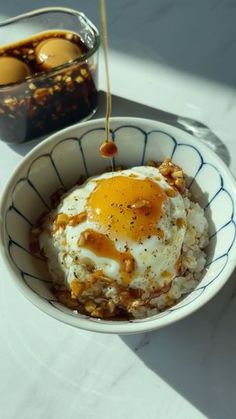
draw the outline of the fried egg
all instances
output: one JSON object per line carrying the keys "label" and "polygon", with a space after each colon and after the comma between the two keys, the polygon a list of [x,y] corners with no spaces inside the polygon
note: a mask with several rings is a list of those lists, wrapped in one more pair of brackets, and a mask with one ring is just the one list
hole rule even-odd
{"label": "fried egg", "polygon": [[64,284],[71,290],[75,282],[84,284],[91,279],[91,273],[101,275],[111,280],[124,288],[140,289],[147,293],[151,290],[157,290],[169,283],[177,275],[182,246],[186,230],[186,214],[183,198],[178,191],[171,188],[167,181],[155,167],[141,166],[130,169],[100,175],[88,179],[83,185],[75,187],[63,196],[58,207],[48,215],[45,227],[39,238],[40,246],[47,257],[49,269],[55,282]]}

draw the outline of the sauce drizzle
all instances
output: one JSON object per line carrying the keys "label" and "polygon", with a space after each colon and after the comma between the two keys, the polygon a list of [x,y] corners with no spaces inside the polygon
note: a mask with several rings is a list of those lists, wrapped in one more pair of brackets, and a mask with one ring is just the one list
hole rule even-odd
{"label": "sauce drizzle", "polygon": [[123,285],[127,286],[132,279],[132,275],[135,269],[135,261],[132,255],[128,250],[124,252],[119,252],[116,248],[114,243],[108,236],[91,229],[87,229],[82,232],[78,241],[78,246],[83,247],[88,249],[100,257],[110,258],[116,261],[120,264],[120,270],[122,278]]}
{"label": "sauce drizzle", "polygon": [[105,0],[100,0],[100,6],[101,28],[101,33],[104,56],[105,71],[106,85],[106,105],[105,128],[105,141],[101,144],[100,149],[100,154],[102,157],[111,158],[117,153],[118,149],[114,142],[109,140],[110,130],[110,120],[112,105],[111,99],[110,82],[109,72],[108,59],[108,47],[107,32],[106,17],[105,4]]}

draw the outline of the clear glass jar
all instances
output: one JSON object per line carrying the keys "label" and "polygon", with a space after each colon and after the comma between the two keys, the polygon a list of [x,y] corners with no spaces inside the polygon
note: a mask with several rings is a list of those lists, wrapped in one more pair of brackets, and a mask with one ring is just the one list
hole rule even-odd
{"label": "clear glass jar", "polygon": [[[17,143],[37,138],[75,123],[79,121],[87,119],[93,115],[97,108],[97,88],[99,35],[98,31],[83,13],[71,9],[54,7],[35,10],[0,23],[0,39],[4,41],[4,45],[1,45],[0,56],[2,51],[7,48],[7,54],[16,57],[30,65],[35,57],[33,42],[39,35],[44,39],[45,34],[51,32],[68,32],[67,40],[71,39],[72,34],[82,41],[86,49],[82,56],[50,69],[34,72],[19,82],[0,85],[0,140]],[[22,45],[32,38],[32,45],[28,44],[22,56]],[[14,45],[13,49],[9,50],[10,45]],[[31,57],[27,54],[31,52]]]}

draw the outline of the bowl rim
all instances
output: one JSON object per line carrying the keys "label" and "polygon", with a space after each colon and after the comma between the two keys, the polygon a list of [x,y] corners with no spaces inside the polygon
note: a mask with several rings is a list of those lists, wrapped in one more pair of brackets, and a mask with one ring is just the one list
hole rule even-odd
{"label": "bowl rim", "polygon": [[[202,297],[198,302],[197,306],[190,303],[188,306],[176,311],[174,316],[167,316],[162,318],[148,317],[142,321],[126,322],[114,322],[110,321],[106,323],[101,322],[88,316],[87,318],[79,318],[58,310],[54,307],[47,303],[38,295],[33,292],[20,278],[19,273],[8,255],[5,245],[5,237],[4,220],[7,207],[8,198],[17,179],[22,169],[31,162],[31,158],[38,154],[39,151],[44,149],[45,146],[55,145],[59,136],[59,142],[61,136],[69,134],[71,130],[82,130],[87,127],[100,124],[105,124],[105,117],[75,124],[51,135],[34,147],[23,158],[18,164],[8,180],[2,192],[0,200],[0,220],[1,224],[0,239],[0,249],[5,266],[10,276],[17,287],[26,298],[43,312],[66,324],[89,331],[96,332],[123,334],[140,333],[159,329],[163,327],[174,323],[179,320],[184,318],[200,309],[206,303],[213,298],[224,285],[230,277],[236,265],[236,259],[226,265],[224,273],[220,274],[221,280],[216,282],[210,293]],[[181,129],[165,123],[150,119],[145,118],[125,117],[111,117],[111,129],[113,123],[130,124],[150,124],[151,126],[160,125],[168,130],[170,127],[183,135],[196,145],[195,141],[199,143],[199,148],[205,154],[209,154],[210,160],[214,160],[220,168],[221,174],[229,183],[234,196],[234,201],[236,201],[236,182],[233,175],[223,161],[206,145],[198,138],[193,137],[191,134]]]}

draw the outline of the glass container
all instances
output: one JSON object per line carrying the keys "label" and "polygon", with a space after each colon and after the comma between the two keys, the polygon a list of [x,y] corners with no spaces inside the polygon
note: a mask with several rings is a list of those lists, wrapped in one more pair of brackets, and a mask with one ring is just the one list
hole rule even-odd
{"label": "glass container", "polygon": [[[0,23],[0,38],[2,42],[0,46],[0,58],[4,56],[10,56],[25,62],[30,68],[30,75],[26,75],[23,80],[0,85],[0,139],[6,142],[18,143],[40,137],[80,121],[90,118],[95,112],[97,108],[97,85],[99,34],[97,29],[84,14],[78,11],[65,8],[56,8],[52,7],[36,10],[7,20]],[[82,43],[84,50],[81,55],[49,69],[35,67],[37,46],[39,42],[54,36],[56,33],[71,43],[76,39]]]}

